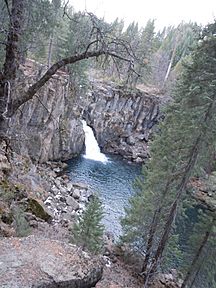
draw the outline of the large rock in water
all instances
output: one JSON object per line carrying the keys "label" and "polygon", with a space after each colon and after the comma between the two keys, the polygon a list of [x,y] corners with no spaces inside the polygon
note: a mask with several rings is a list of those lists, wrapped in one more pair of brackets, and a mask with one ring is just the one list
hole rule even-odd
{"label": "large rock in water", "polygon": [[76,246],[54,240],[37,238],[34,236],[23,238],[8,238],[0,241],[0,287],[15,288],[66,288],[87,288],[94,287],[96,283],[101,279],[103,270],[102,265],[97,258],[93,258]]}

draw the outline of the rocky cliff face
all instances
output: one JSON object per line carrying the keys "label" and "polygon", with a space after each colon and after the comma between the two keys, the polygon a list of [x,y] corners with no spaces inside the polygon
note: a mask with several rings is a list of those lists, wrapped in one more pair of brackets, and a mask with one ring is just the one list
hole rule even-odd
{"label": "rocky cliff face", "polygon": [[158,121],[160,116],[159,110],[160,98],[157,93],[138,90],[128,90],[113,83],[106,83],[98,81],[92,82],[92,90],[88,95],[88,102],[87,107],[84,112],[84,116],[88,124],[93,128],[99,144],[104,152],[115,154],[119,154],[130,161],[143,162],[148,156],[148,141],[154,126]]}
{"label": "rocky cliff face", "polygon": [[[12,140],[12,145],[15,151],[24,155],[28,155],[32,158],[40,162],[44,162],[50,160],[69,159],[75,154],[79,154],[83,148],[84,140],[84,134],[81,122],[76,115],[73,114],[71,107],[73,100],[68,85],[68,75],[64,72],[60,71],[42,88],[34,98],[34,100],[24,104],[12,119],[10,123],[10,133]],[[31,60],[27,60],[24,67],[22,67],[23,86],[18,88],[18,92],[27,87],[37,79],[43,71],[43,66]]]}
{"label": "rocky cliff face", "polygon": [[[33,159],[40,162],[45,162],[49,160],[63,160],[71,158],[75,155],[81,153],[84,143],[84,132],[80,118],[81,112],[88,123],[93,129],[98,142],[103,151],[107,153],[118,154],[131,161],[142,162],[148,157],[148,141],[154,126],[158,121],[160,116],[159,107],[161,100],[160,96],[154,91],[129,90],[114,83],[96,80],[92,81],[92,86],[89,92],[76,102],[68,86],[68,74],[59,70],[45,86],[41,88],[33,100],[26,103],[21,108],[12,118],[10,124],[10,130],[11,142],[14,150],[23,155],[28,155]],[[21,79],[22,87],[17,87],[17,95],[27,88],[43,74],[45,67],[31,60],[27,60],[25,64],[22,68]]]}

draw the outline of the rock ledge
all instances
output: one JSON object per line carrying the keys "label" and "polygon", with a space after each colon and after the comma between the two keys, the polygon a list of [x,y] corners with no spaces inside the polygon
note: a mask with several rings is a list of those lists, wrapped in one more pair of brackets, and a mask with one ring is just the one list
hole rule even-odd
{"label": "rock ledge", "polygon": [[98,259],[90,256],[79,248],[73,245],[58,241],[44,238],[40,238],[33,236],[23,238],[8,238],[0,241],[0,287],[15,288],[28,288],[32,287],[37,288],[87,288],[94,287],[96,283],[101,279],[103,270],[102,265]]}

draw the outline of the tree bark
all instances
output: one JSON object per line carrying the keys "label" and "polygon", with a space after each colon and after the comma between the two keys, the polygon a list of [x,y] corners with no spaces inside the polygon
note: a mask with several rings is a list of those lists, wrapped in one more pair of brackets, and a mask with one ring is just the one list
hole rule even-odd
{"label": "tree bark", "polygon": [[15,80],[17,75],[17,71],[19,67],[20,56],[19,45],[20,39],[22,32],[24,4],[24,0],[12,0],[12,6],[11,13],[9,13],[10,21],[8,34],[6,46],[6,52],[4,65],[2,79],[0,83],[0,140],[5,139],[7,131],[8,125],[7,114],[9,106],[11,99],[11,95]]}
{"label": "tree bark", "polygon": [[4,79],[7,81],[15,80],[16,79],[17,71],[19,67],[20,54],[19,47],[20,37],[22,33],[23,19],[24,4],[24,0],[12,0],[12,7],[10,19],[10,25],[7,39],[6,52],[4,67],[3,71]]}

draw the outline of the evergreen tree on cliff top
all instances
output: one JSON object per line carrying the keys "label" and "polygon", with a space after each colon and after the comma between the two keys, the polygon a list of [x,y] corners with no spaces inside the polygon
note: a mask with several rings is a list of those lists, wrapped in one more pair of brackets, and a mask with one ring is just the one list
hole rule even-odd
{"label": "evergreen tree on cliff top", "polygon": [[166,111],[166,118],[160,127],[160,132],[155,138],[151,146],[151,158],[144,172],[144,180],[138,178],[139,192],[131,198],[129,207],[126,210],[126,215],[122,222],[124,231],[123,240],[131,243],[140,249],[145,255],[142,271],[145,277],[145,286],[149,280],[161,266],[166,255],[169,251],[169,244],[173,240],[171,235],[175,234],[175,220],[182,205],[182,201],[185,196],[186,188],[191,176],[197,176],[202,174],[208,162],[212,162],[211,155],[215,151],[216,129],[216,37],[216,22],[203,30],[202,39],[198,42],[197,47],[184,65],[182,74],[178,82],[173,95],[174,101]]}

